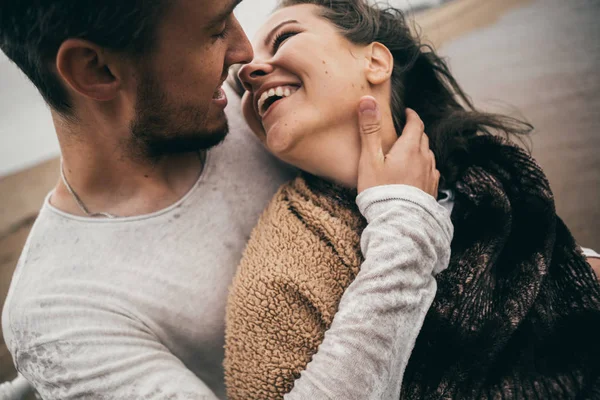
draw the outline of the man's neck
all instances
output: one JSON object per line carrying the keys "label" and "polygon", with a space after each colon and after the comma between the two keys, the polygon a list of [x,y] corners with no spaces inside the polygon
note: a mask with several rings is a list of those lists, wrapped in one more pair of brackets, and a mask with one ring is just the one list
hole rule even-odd
{"label": "man's neck", "polygon": [[[91,214],[104,213],[120,217],[128,217],[147,214],[159,211],[177,202],[193,187],[202,172],[204,155],[197,153],[189,153],[165,156],[158,160],[145,159],[128,155],[128,147],[117,140],[111,141],[108,135],[104,136],[98,135],[97,131],[85,136],[88,132],[65,132],[60,125],[56,124],[62,154],[64,175],[69,185],[83,204]],[[54,207],[71,214],[81,216],[88,216],[69,190],[62,178],[58,183],[50,200]]]}

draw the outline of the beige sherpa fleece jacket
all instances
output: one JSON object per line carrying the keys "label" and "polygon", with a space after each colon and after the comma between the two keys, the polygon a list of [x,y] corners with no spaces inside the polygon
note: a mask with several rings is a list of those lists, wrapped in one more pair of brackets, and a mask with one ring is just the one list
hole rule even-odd
{"label": "beige sherpa fleece jacket", "polygon": [[[356,277],[362,262],[360,237],[366,223],[348,193],[338,191],[316,179],[299,177],[280,189],[262,216],[251,237],[231,288],[227,311],[225,372],[229,399],[279,399],[289,392],[316,352],[332,322],[343,294]],[[428,208],[415,203],[424,198],[417,197],[417,201],[407,199],[405,214],[396,228],[388,223],[381,231],[381,235],[371,234],[373,242],[398,242],[399,230],[404,228],[409,237],[404,247],[394,248],[394,255],[384,254],[374,262],[383,268],[366,277],[373,284],[365,298],[380,303],[373,312],[390,313],[379,320],[402,325],[407,332],[402,338],[386,338],[387,332],[397,330],[397,324],[393,328],[379,326],[357,335],[359,342],[349,347],[370,346],[371,356],[351,359],[366,364],[353,367],[358,377],[350,382],[328,382],[314,391],[320,396],[335,385],[335,397],[341,392],[348,393],[344,398],[356,398],[357,393],[380,393],[376,399],[391,398],[399,394],[399,382],[422,322],[435,294],[435,281],[432,275],[433,268],[441,264],[443,269],[448,263],[452,230],[449,216],[440,205],[435,219]],[[367,375],[360,372],[366,367],[382,377],[387,372],[398,376],[388,377],[395,382],[389,389],[386,382],[375,384]],[[362,208],[369,222],[369,229],[382,221],[372,221]],[[337,361],[334,350],[325,356]],[[431,196],[429,207],[438,207]],[[407,342],[399,346],[397,340]],[[360,303],[352,308],[362,308]]]}

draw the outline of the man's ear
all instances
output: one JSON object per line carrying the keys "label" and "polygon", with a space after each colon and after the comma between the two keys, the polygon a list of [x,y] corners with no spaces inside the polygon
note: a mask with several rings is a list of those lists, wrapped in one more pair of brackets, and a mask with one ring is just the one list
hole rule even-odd
{"label": "man's ear", "polygon": [[67,39],[60,47],[57,55],[56,64],[57,72],[72,90],[88,98],[99,101],[111,101],[117,94],[118,90],[122,83],[119,74],[115,74],[116,67],[109,62],[110,58],[102,48],[88,41],[77,39]]}
{"label": "man's ear", "polygon": [[384,45],[378,42],[373,42],[368,47],[366,53],[366,64],[365,69],[366,77],[370,84],[375,85],[379,85],[388,81],[391,77],[394,64],[394,59],[389,49]]}

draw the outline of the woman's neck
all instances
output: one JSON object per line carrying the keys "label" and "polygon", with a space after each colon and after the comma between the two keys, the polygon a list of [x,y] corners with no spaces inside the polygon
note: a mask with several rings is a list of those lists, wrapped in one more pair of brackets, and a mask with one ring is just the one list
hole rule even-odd
{"label": "woman's neck", "polygon": [[[295,160],[285,160],[301,169],[334,183],[348,188],[355,189],[358,181],[358,168],[361,151],[361,141],[357,119],[350,119],[347,123],[308,137],[301,143],[297,144],[302,147],[302,154]],[[388,152],[397,139],[391,115],[386,115],[382,120],[382,147],[384,154]]]}

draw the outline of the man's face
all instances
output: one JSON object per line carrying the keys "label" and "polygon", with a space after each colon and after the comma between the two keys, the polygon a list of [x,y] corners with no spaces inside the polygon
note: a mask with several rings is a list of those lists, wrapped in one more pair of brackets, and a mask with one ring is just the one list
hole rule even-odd
{"label": "man's face", "polygon": [[152,157],[172,153],[189,152],[212,147],[222,141],[227,134],[228,126],[224,111],[227,101],[222,86],[231,65],[248,62],[253,59],[252,47],[232,12],[240,0],[179,0],[173,2],[168,13],[158,27],[156,48],[139,67],[136,108],[131,127],[135,145]]}

